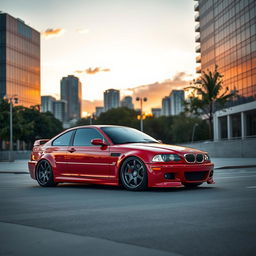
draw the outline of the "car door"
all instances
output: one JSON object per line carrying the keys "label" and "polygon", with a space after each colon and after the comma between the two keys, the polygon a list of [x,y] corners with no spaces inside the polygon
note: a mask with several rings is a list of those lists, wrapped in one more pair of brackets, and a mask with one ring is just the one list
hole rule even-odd
{"label": "car door", "polygon": [[109,146],[96,146],[91,144],[91,140],[96,139],[104,139],[103,135],[95,128],[80,128],[76,130],[74,135],[73,144],[69,147],[67,156],[69,164],[68,169],[70,176],[74,176],[89,179],[108,179],[110,171],[111,158],[109,154]]}
{"label": "car door", "polygon": [[74,132],[74,130],[72,130],[60,135],[55,139],[54,139],[50,148],[48,148],[48,152],[51,152],[51,154],[54,157],[56,166],[56,176],[61,175],[62,175],[66,172],[67,168],[67,151],[70,145],[72,136]]}

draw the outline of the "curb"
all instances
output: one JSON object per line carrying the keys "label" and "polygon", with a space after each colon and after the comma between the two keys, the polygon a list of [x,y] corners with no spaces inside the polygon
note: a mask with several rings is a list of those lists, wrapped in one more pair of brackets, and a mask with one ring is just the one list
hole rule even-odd
{"label": "curb", "polygon": [[246,168],[251,168],[256,167],[256,165],[242,165],[238,166],[223,166],[214,168],[214,170],[223,169],[231,169]]}
{"label": "curb", "polygon": [[0,171],[0,174],[29,174],[29,172],[21,171]]}

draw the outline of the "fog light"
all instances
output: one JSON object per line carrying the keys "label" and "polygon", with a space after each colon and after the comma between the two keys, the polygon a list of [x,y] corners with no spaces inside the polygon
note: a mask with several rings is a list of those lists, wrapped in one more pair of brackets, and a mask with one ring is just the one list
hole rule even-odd
{"label": "fog light", "polygon": [[165,179],[175,179],[175,174],[173,173],[167,173],[164,175]]}

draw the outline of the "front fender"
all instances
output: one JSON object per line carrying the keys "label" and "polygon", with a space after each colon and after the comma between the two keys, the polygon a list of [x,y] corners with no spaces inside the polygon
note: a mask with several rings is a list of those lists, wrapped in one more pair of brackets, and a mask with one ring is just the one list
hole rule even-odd
{"label": "front fender", "polygon": [[125,159],[127,159],[129,157],[136,157],[142,161],[145,165],[147,169],[147,167],[146,163],[150,162],[150,156],[151,154],[144,152],[140,150],[131,150],[133,151],[126,152],[121,155],[118,160],[116,164],[115,173],[115,175],[118,179],[120,184],[120,173],[121,167]]}

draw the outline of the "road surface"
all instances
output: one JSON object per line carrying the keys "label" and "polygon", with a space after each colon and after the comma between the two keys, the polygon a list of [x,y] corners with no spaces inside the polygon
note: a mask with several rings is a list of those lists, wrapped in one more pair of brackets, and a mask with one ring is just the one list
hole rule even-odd
{"label": "road surface", "polygon": [[16,174],[8,173],[0,173],[0,234],[1,238],[0,255],[127,255],[208,255],[255,255],[256,247],[256,168],[242,168],[238,169],[215,170],[215,185],[204,185],[195,189],[152,189],[142,192],[129,192],[117,187],[80,184],[63,184],[53,188],[42,188],[25,173]]}

